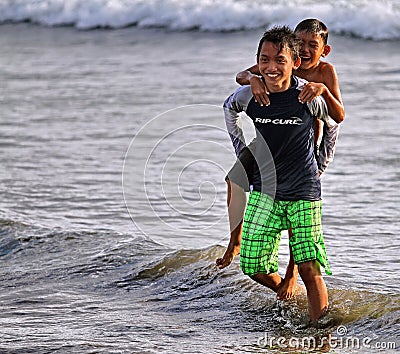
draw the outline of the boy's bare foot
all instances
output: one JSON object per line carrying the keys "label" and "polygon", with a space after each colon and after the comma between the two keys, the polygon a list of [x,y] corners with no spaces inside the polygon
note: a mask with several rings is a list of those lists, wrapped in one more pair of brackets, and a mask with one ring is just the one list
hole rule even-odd
{"label": "boy's bare foot", "polygon": [[233,245],[229,244],[222,258],[217,258],[216,261],[216,266],[220,269],[222,269],[230,265],[234,258],[234,257],[240,253],[240,244],[238,245]]}
{"label": "boy's bare foot", "polygon": [[322,311],[322,313],[319,319],[313,322],[310,321],[312,326],[316,328],[321,329],[325,328],[332,327],[338,324],[335,319],[335,318],[327,316],[329,309],[329,302],[328,304]]}
{"label": "boy's bare foot", "polygon": [[294,297],[295,294],[300,290],[301,290],[302,286],[297,284],[297,277],[286,277],[282,282],[282,283],[277,292],[277,299],[280,300],[288,300]]}

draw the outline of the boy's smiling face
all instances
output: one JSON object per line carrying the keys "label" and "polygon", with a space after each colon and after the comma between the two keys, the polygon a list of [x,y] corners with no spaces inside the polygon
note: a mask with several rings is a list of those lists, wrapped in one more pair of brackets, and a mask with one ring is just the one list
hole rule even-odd
{"label": "boy's smiling face", "polygon": [[295,32],[296,37],[300,39],[302,43],[300,51],[301,62],[300,69],[305,70],[310,69],[317,66],[319,62],[321,56],[324,57],[329,54],[330,50],[330,45],[325,45],[321,36],[315,33],[305,31]]}
{"label": "boy's smiling face", "polygon": [[295,62],[292,56],[292,52],[285,47],[279,50],[279,46],[271,42],[265,41],[262,45],[260,52],[258,63],[260,72],[264,78],[268,89],[271,92],[281,92],[290,88],[292,71],[297,68],[300,63],[300,58]]}

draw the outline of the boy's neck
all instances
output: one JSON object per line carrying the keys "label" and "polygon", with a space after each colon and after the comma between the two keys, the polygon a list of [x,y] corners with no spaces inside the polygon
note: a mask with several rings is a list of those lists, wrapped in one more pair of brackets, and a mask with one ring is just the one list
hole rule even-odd
{"label": "boy's neck", "polygon": [[313,78],[312,77],[313,75],[319,72],[321,61],[319,60],[315,66],[305,69],[301,69],[300,67],[293,72],[294,74],[295,75],[305,79],[307,80],[311,79],[309,77]]}

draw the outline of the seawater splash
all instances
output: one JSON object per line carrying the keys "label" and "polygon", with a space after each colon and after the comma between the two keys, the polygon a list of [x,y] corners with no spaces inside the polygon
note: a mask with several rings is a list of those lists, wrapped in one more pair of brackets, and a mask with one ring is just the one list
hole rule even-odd
{"label": "seawater splash", "polygon": [[341,285],[335,284],[335,280],[331,281],[328,289],[330,306],[327,316],[320,321],[319,327],[315,328],[308,325],[307,297],[303,291],[290,301],[276,301],[274,293],[257,284],[242,274],[236,261],[222,272],[214,267],[214,258],[224,250],[221,246],[212,246],[204,249],[184,249],[168,252],[141,264],[132,264],[132,268],[125,269],[128,274],[114,283],[117,287],[132,291],[136,288],[146,289],[146,298],[156,307],[160,306],[167,312],[177,312],[182,314],[202,311],[206,308],[213,312],[209,325],[215,320],[219,323],[232,320],[241,324],[241,328],[249,332],[264,332],[272,336],[289,338],[295,336],[301,338],[306,336],[323,337],[332,336],[361,339],[368,336],[372,341],[381,340],[394,341],[397,337],[398,315],[400,303],[399,294],[384,293],[345,288]]}
{"label": "seawater splash", "polygon": [[[240,353],[245,346],[252,352],[258,352],[274,338],[299,339],[336,337],[360,341],[368,337],[373,342],[393,343],[397,339],[400,295],[376,292],[345,288],[332,281],[329,285],[330,310],[319,328],[308,327],[307,299],[304,293],[287,302],[276,301],[274,294],[243,275],[236,260],[227,268],[221,271],[214,266],[215,258],[223,252],[223,247],[218,245],[200,249],[196,248],[171,249],[157,244],[149,239],[106,232],[73,232],[45,229],[8,220],[0,220],[0,235],[5,237],[0,245],[5,250],[18,243],[17,247],[2,258],[4,264],[0,273],[3,290],[0,300],[8,305],[1,322],[4,340],[0,345],[0,351],[30,347],[44,351],[63,350],[68,345],[85,352],[80,346],[85,340],[90,347],[95,340],[83,336],[91,329],[112,337],[116,343],[96,342],[106,353],[115,350],[110,345],[139,352],[131,347],[136,343],[141,346],[150,341],[161,352],[164,346],[193,345],[193,336],[206,336],[211,338],[225,328],[229,328],[223,342],[214,344],[221,351]],[[23,323],[26,334],[22,341],[15,340],[13,335]],[[61,329],[75,323],[75,330],[66,332]],[[124,336],[133,337],[137,342],[125,341]],[[201,352],[211,352],[208,343]],[[43,327],[36,328],[39,320]]]}
{"label": "seawater splash", "polygon": [[170,0],[112,0],[89,0],[85,1],[73,0],[50,0],[46,1],[26,0],[1,0],[0,5],[0,23],[28,21],[48,26],[70,25],[80,29],[105,28],[119,28],[129,26],[166,28],[172,30],[180,30],[223,31],[246,30],[265,27],[276,24],[287,24],[294,27],[301,19],[315,17],[324,21],[332,33],[349,34],[363,38],[379,40],[392,39],[400,39],[400,3],[394,0],[374,0],[342,1],[328,0],[322,3],[316,0],[303,1],[297,0],[276,1],[228,0],[188,0],[184,1]]}

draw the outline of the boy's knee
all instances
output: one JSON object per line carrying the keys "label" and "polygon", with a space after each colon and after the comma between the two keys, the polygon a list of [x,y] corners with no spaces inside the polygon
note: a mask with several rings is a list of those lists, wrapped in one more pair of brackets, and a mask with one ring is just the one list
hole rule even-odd
{"label": "boy's knee", "polygon": [[257,282],[259,282],[266,279],[272,279],[274,273],[267,273],[269,274],[263,273],[256,273],[258,274],[253,274],[248,276],[253,280]]}
{"label": "boy's knee", "polygon": [[301,263],[298,266],[299,273],[302,278],[306,277],[310,277],[321,275],[320,267],[318,262],[314,260]]}
{"label": "boy's knee", "polygon": [[259,274],[260,273],[253,273],[257,270],[249,268],[241,264],[240,267],[243,273],[243,274],[247,276],[253,280],[256,280],[258,278]]}
{"label": "boy's knee", "polygon": [[252,280],[257,281],[258,279],[258,274],[254,274],[252,275],[248,275]]}

